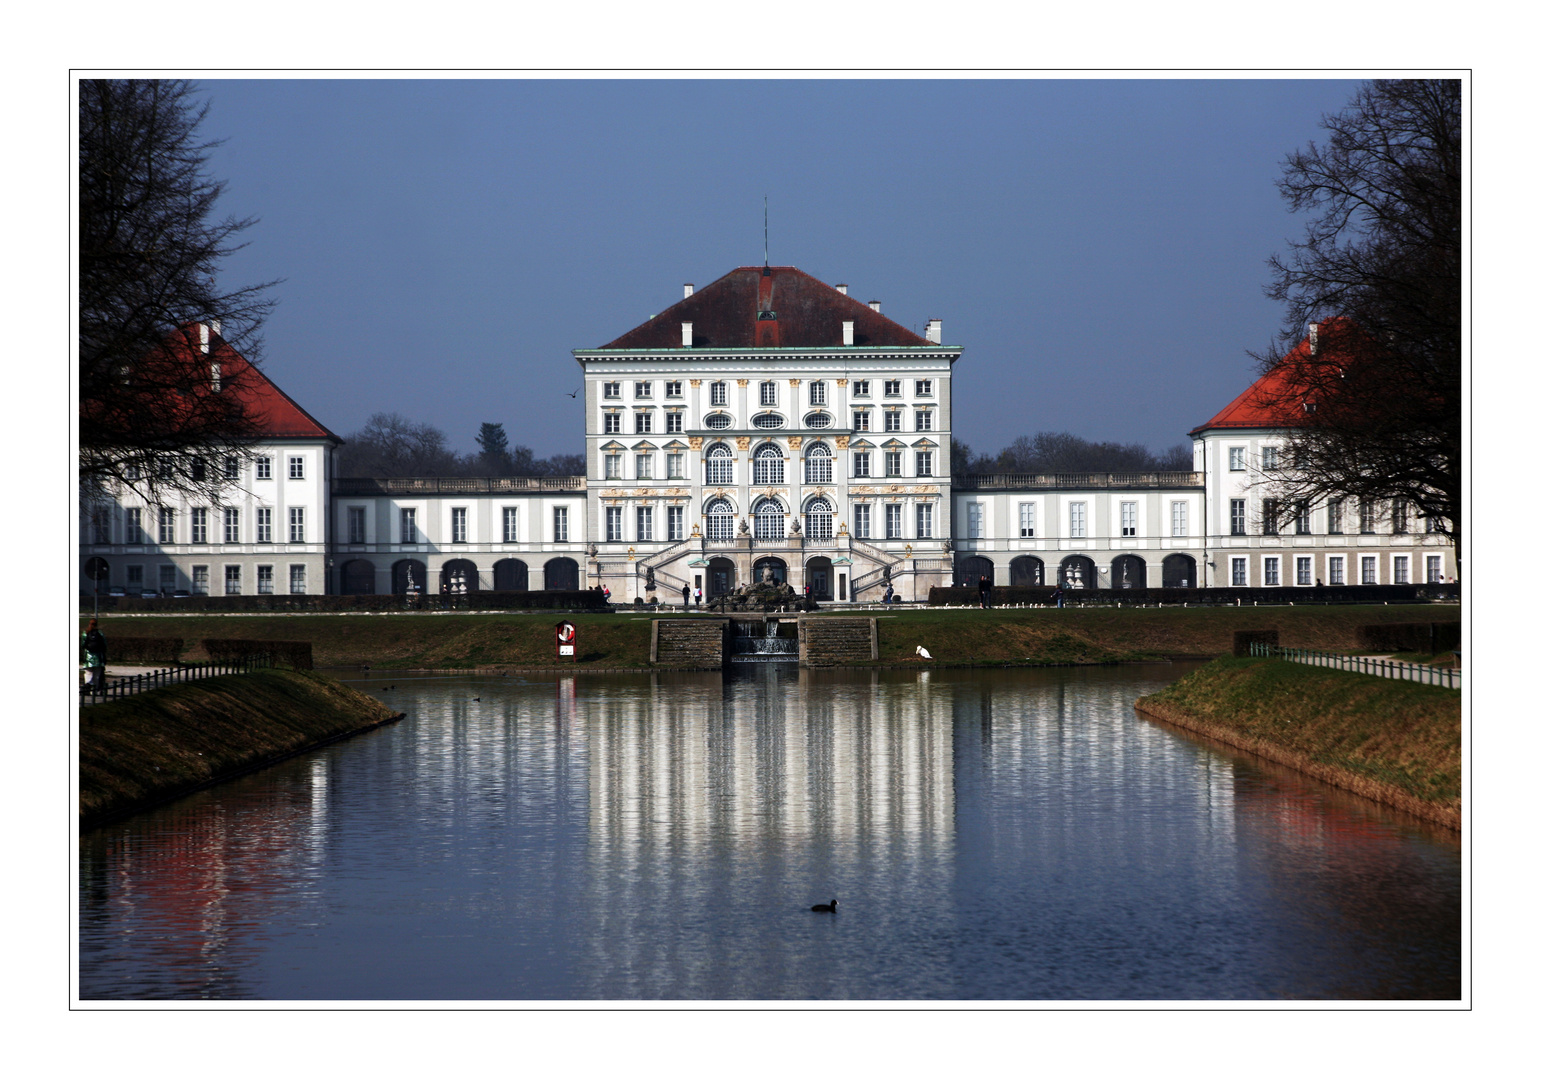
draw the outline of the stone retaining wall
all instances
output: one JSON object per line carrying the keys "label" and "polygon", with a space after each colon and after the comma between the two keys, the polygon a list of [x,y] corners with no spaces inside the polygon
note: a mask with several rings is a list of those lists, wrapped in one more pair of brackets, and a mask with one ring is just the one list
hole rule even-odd
{"label": "stone retaining wall", "polygon": [[806,667],[823,667],[857,663],[867,664],[878,659],[877,619],[821,617],[799,620],[799,662]]}
{"label": "stone retaining wall", "polygon": [[720,670],[723,664],[728,619],[695,619],[655,620],[652,624],[653,629],[650,656],[651,662],[658,665]]}

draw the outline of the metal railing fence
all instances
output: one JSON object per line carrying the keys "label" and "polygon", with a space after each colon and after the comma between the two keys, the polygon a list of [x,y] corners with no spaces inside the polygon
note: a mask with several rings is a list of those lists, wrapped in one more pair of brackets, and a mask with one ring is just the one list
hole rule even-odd
{"label": "metal railing fence", "polygon": [[1457,668],[1438,667],[1374,657],[1352,656],[1305,649],[1275,646],[1265,642],[1251,642],[1250,656],[1264,658],[1278,658],[1296,662],[1394,679],[1402,679],[1454,689],[1461,689],[1461,671]]}
{"label": "metal railing fence", "polygon": [[181,665],[130,676],[120,676],[114,679],[103,679],[101,685],[85,684],[80,687],[82,704],[95,704],[118,699],[152,689],[219,675],[244,673],[273,667],[272,658],[267,654],[258,654],[234,660]]}

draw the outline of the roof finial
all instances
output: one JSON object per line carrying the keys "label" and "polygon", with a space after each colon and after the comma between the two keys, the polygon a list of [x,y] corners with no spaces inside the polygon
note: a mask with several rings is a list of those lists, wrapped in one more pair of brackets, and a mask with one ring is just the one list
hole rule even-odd
{"label": "roof finial", "polygon": [[768,194],[764,196],[765,203],[764,205],[765,227],[765,267],[767,270],[769,266],[768,255]]}

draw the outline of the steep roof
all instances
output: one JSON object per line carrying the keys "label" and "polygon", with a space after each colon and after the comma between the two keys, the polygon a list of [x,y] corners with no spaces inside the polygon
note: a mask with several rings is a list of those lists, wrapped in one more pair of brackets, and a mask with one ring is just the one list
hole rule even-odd
{"label": "steep roof", "polygon": [[231,377],[249,416],[258,428],[259,437],[280,438],[320,438],[341,441],[338,437],[308,413],[262,372],[220,338],[211,343],[211,358],[220,362],[223,377]]}
{"label": "steep roof", "polygon": [[[843,345],[843,321],[855,322],[854,345],[864,347],[923,347],[936,345],[834,288],[791,266],[745,266],[735,269],[601,348],[606,349],[677,349],[682,347],[681,322],[693,323],[693,349],[774,347],[791,348],[820,348]],[[774,318],[762,318],[761,312],[774,312]]]}
{"label": "steep roof", "polygon": [[[1321,362],[1313,350],[1313,339],[1309,337],[1300,342],[1282,359],[1206,423],[1192,429],[1188,434],[1193,435],[1212,429],[1273,429],[1299,427],[1305,423],[1306,408],[1304,397],[1320,376],[1310,369]],[[1331,318],[1313,326],[1313,335],[1332,342],[1336,355],[1358,356],[1364,347],[1364,338],[1347,319]],[[1334,359],[1333,364],[1346,362]]]}

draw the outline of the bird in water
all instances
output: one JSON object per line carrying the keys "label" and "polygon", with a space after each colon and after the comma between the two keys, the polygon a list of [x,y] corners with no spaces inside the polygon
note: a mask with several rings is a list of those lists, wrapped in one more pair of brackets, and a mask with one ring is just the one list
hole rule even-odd
{"label": "bird in water", "polygon": [[821,912],[836,913],[838,901],[833,899],[827,904],[817,904],[812,906],[810,910],[814,912]]}
{"label": "bird in water", "polygon": [[928,660],[932,658],[930,653],[922,646],[917,646],[916,654]]}

